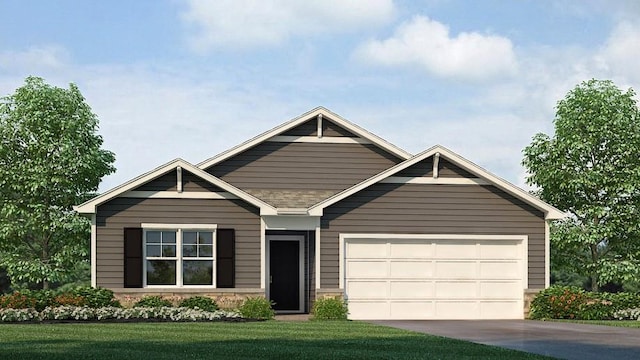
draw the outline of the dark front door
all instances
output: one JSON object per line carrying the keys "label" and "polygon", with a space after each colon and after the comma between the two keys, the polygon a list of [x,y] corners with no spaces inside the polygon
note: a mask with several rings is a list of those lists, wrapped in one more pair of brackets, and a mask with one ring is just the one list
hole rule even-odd
{"label": "dark front door", "polygon": [[300,310],[300,241],[278,240],[276,241],[270,241],[270,299],[276,304],[272,307],[276,310]]}

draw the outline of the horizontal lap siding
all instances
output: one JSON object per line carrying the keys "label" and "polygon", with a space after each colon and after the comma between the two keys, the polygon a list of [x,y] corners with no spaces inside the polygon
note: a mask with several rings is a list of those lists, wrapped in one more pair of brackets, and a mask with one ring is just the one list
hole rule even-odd
{"label": "horizontal lap siding", "polygon": [[239,188],[256,189],[319,190],[326,190],[339,191],[347,188],[398,163],[399,159],[382,151],[372,145],[350,144],[289,143],[266,142],[259,145],[206,170]]}
{"label": "horizontal lap siding", "polygon": [[321,284],[323,288],[338,288],[339,233],[457,234],[508,235],[528,235],[529,266],[529,288],[537,289],[544,288],[545,262],[544,218],[542,213],[510,195],[492,186],[462,185],[384,184],[376,184],[325,209],[321,226]]}
{"label": "horizontal lap siding", "polygon": [[138,187],[132,190],[139,191],[176,191],[177,183],[177,174],[175,169],[165,174]]}
{"label": "horizontal lap siding", "polygon": [[236,232],[236,287],[253,288],[260,287],[260,223],[258,210],[238,200],[165,199],[144,199],[116,198],[98,207],[97,220],[97,262],[97,285],[109,288],[123,288],[123,228],[128,227],[140,227],[140,223],[170,223],[217,224],[219,228],[233,228]]}

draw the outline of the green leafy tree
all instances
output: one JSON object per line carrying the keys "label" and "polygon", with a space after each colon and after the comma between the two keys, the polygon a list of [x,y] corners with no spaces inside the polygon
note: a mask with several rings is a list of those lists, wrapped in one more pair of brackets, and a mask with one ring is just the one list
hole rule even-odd
{"label": "green leafy tree", "polygon": [[64,282],[73,274],[78,262],[86,261],[89,250],[88,244],[90,225],[88,220],[73,212],[72,206],[85,200],[96,191],[102,177],[113,172],[114,153],[101,149],[103,140],[97,133],[98,121],[75,84],[70,84],[69,89],[59,88],[46,84],[42,78],[28,77],[23,86],[17,89],[15,93],[0,100],[0,262],[13,282],[37,285],[47,289],[52,282]]}
{"label": "green leafy tree", "polygon": [[543,133],[535,135],[531,144],[525,148],[523,164],[529,171],[528,184],[539,187],[539,194],[543,199],[561,209],[570,212],[571,217],[552,226],[552,263],[554,267],[590,277],[593,291],[598,291],[599,285],[612,281],[626,281],[640,274],[640,219],[638,211],[640,207],[640,116],[633,89],[622,92],[612,81],[590,80],[580,84],[568,93],[564,99],[558,102],[555,120],[555,135],[551,138]]}

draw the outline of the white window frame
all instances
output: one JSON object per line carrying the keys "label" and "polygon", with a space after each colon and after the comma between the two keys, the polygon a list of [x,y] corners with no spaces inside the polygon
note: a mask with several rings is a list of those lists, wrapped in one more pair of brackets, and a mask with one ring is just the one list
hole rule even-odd
{"label": "white window frame", "polygon": [[[142,223],[141,226],[143,230],[143,287],[148,288],[216,288],[216,278],[217,274],[216,270],[217,246],[217,224],[169,224],[147,223]],[[176,231],[176,254],[175,258],[176,264],[176,285],[148,285],[147,282],[147,251],[147,231]],[[183,234],[186,231],[191,231],[212,232],[212,256],[204,258],[196,258],[192,257],[184,258],[182,254]],[[183,285],[183,260],[211,260],[213,265],[212,281],[212,285]],[[173,260],[175,257],[168,258],[153,258],[160,259]]]}

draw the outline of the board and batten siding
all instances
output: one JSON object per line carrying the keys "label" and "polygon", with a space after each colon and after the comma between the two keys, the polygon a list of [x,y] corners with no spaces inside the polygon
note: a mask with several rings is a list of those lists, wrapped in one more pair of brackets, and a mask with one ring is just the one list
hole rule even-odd
{"label": "board and batten siding", "polygon": [[273,142],[265,142],[227,160],[206,169],[206,171],[242,189],[322,190],[341,191],[370,177],[402,161],[373,145],[353,144],[297,143]]}
{"label": "board and batten siding", "polygon": [[455,234],[512,235],[528,235],[528,272],[529,289],[543,289],[545,285],[545,222],[543,213],[518,199],[493,186],[465,185],[386,184],[375,184],[325,209],[321,222],[321,288],[339,288],[339,233]]}
{"label": "board and batten siding", "polygon": [[109,288],[122,288],[124,275],[123,229],[129,227],[140,227],[141,223],[196,224],[217,224],[219,228],[235,228],[236,264],[236,276],[235,283],[237,288],[260,288],[260,218],[258,209],[240,200],[180,199],[156,199],[116,198],[98,207],[96,221],[97,238],[96,245],[96,274],[97,286]]}

